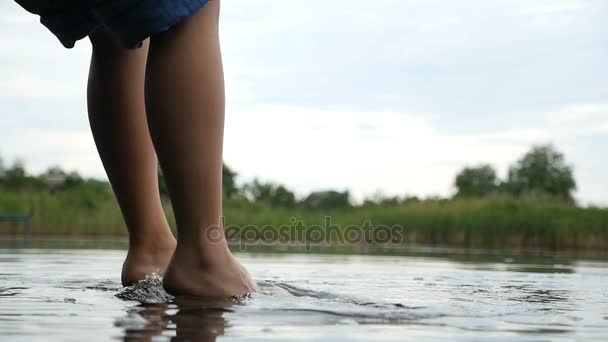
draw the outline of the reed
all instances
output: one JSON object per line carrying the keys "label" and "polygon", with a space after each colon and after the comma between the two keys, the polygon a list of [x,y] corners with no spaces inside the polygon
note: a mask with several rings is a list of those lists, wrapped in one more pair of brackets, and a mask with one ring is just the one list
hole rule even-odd
{"label": "reed", "polygon": [[[608,246],[608,208],[582,208],[549,199],[500,197],[500,196],[482,199],[461,199],[424,201],[386,206],[372,205],[330,210],[272,208],[261,203],[253,203],[243,199],[225,200],[225,223],[235,231],[240,231],[248,227],[254,227],[278,230],[297,221],[305,227],[317,226],[324,227],[329,217],[336,230],[343,232],[350,226],[362,227],[369,221],[373,230],[382,225],[402,227],[404,233],[400,243],[483,248],[545,248],[555,250],[574,249],[587,249],[606,250]],[[32,233],[38,235],[104,237],[125,236],[125,229],[118,206],[110,193],[65,192],[55,193],[29,191],[31,192],[0,192],[0,214],[31,214],[33,218]],[[12,223],[0,223],[0,236],[18,232],[19,228]],[[174,228],[174,221],[168,201],[165,206],[170,223]],[[377,244],[378,241],[366,239],[363,243]],[[250,230],[250,232],[262,234],[263,230]],[[288,234],[282,238],[297,240]],[[263,236],[248,236],[254,240]]]}

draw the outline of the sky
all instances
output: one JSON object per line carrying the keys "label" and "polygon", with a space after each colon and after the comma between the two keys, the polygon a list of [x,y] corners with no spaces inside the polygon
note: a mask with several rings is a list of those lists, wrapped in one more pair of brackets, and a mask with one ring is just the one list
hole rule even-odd
{"label": "sky", "polygon": [[[239,182],[258,179],[284,184],[300,197],[317,190],[349,190],[357,200],[380,193],[387,195],[448,196],[454,193],[453,178],[463,167],[486,163],[493,165],[503,179],[509,167],[534,145],[550,143],[565,154],[567,162],[573,165],[578,188],[574,196],[583,204],[608,205],[608,20],[608,0],[462,0],[458,1],[428,0],[306,0],[231,0],[222,2],[221,37],[226,78],[227,98],[224,161],[239,174]],[[74,49],[66,49],[30,14],[11,1],[1,1],[0,10],[0,154],[7,165],[19,157],[32,172],[41,172],[54,164],[90,177],[106,178],[88,127],[85,95],[90,49],[88,40],[79,41]]]}

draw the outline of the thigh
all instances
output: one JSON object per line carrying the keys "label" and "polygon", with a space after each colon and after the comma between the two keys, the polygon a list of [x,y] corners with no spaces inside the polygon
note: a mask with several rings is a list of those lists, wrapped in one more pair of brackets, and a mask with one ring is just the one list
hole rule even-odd
{"label": "thigh", "polygon": [[102,55],[106,57],[119,56],[126,58],[130,57],[135,58],[139,58],[144,60],[147,58],[148,48],[148,40],[144,41],[141,48],[126,48],[117,35],[105,26],[101,26],[89,35],[90,40],[93,48],[93,52],[96,54]]}

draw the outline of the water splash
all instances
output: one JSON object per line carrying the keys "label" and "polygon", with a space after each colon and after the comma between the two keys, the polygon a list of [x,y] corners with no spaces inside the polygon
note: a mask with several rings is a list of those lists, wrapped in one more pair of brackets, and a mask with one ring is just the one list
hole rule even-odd
{"label": "water splash", "polygon": [[156,304],[167,303],[174,299],[174,297],[165,291],[162,284],[162,276],[156,272],[146,276],[145,279],[141,280],[137,283],[131,286],[126,287],[116,294],[117,297],[123,300],[138,301],[144,304]]}

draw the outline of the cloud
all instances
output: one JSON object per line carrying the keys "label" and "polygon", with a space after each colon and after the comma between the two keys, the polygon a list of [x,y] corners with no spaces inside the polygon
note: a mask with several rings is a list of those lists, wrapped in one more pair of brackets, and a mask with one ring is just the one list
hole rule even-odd
{"label": "cloud", "polygon": [[104,171],[98,156],[92,136],[89,131],[52,131],[41,129],[22,128],[18,131],[8,132],[0,136],[0,153],[6,164],[12,160],[17,159],[24,159],[28,171],[39,174],[52,165],[60,165],[67,170],[77,170],[83,174],[91,177],[106,178]]}
{"label": "cloud", "polygon": [[523,15],[539,15],[554,14],[582,10],[588,8],[590,5],[581,1],[576,1],[576,2],[557,4],[550,4],[543,6],[539,7],[535,7],[523,9],[520,13]]}
{"label": "cloud", "polygon": [[[597,125],[591,123],[582,130],[565,130],[551,122],[549,114],[536,113],[549,119],[537,127],[514,130],[501,130],[476,134],[443,134],[435,128],[428,115],[412,113],[322,110],[313,108],[270,106],[259,106],[246,110],[229,110],[227,118],[225,160],[247,180],[256,177],[282,182],[296,188],[302,196],[311,189],[336,188],[350,188],[359,199],[381,189],[385,194],[402,195],[408,193],[422,195],[431,193],[445,195],[451,194],[453,177],[463,166],[484,163],[494,164],[504,176],[509,165],[516,161],[533,145],[556,142],[558,148],[566,151],[567,159],[571,161],[575,151],[576,143],[588,138]],[[602,108],[602,106],[582,105],[573,108]],[[583,182],[581,189],[585,191],[589,190]],[[568,112],[565,108],[553,112]],[[577,165],[586,163],[578,160]]]}
{"label": "cloud", "polygon": [[[448,133],[455,129],[475,133],[503,128],[519,129],[515,123],[534,124],[526,113],[564,106],[573,103],[591,103],[601,101],[608,96],[604,79],[608,79],[608,69],[603,68],[608,52],[597,44],[597,33],[607,31],[608,27],[600,15],[605,6],[600,2],[589,3],[589,10],[564,12],[564,16],[542,19],[517,16],[518,11],[529,6],[529,1],[488,2],[484,1],[468,1],[451,4],[444,1],[434,1],[328,2],[262,2],[241,8],[241,2],[236,1],[224,6],[222,30],[229,84],[239,84],[247,89],[247,96],[231,98],[244,105],[267,104],[291,106],[378,111],[410,111],[434,114],[436,127]],[[539,5],[550,5],[551,1],[541,1]],[[259,5],[263,11],[252,8]]]}
{"label": "cloud", "polygon": [[590,120],[608,118],[608,103],[594,103],[590,104],[583,104],[566,106],[545,114],[545,118],[546,120],[561,124],[569,124],[583,120]]}
{"label": "cloud", "polygon": [[5,73],[5,78],[0,80],[0,98],[8,98],[19,101],[40,101],[69,99],[81,97],[86,93],[78,86],[78,82],[71,81],[67,82],[54,79],[49,79],[35,74],[27,73],[14,73],[9,71]]}

